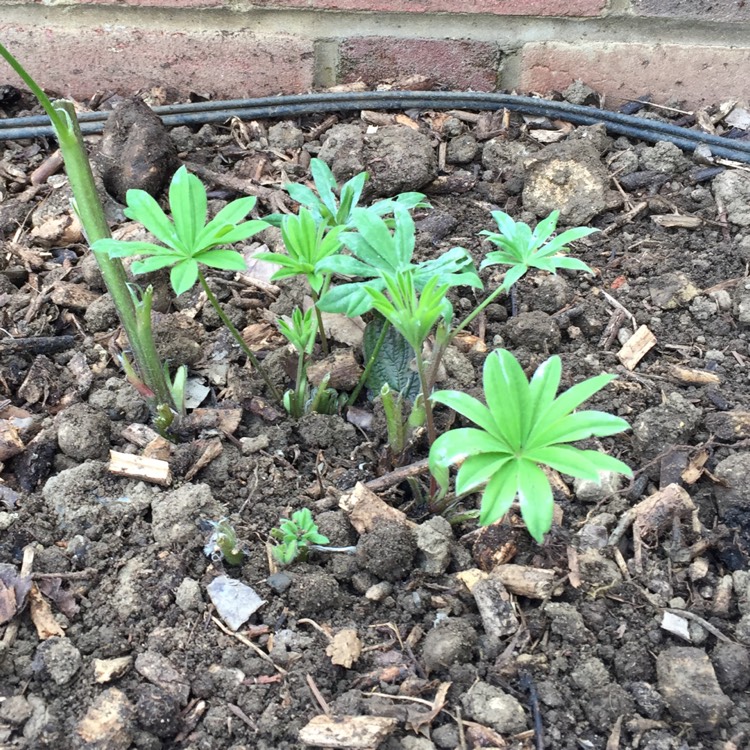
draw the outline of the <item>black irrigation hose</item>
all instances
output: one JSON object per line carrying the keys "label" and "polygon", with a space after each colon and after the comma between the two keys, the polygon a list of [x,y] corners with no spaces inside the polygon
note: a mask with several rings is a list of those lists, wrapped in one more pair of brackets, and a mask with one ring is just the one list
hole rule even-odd
{"label": "black irrigation hose", "polygon": [[[531,115],[562,119],[577,125],[604,124],[610,133],[652,142],[668,141],[688,152],[700,144],[708,145],[713,155],[750,164],[750,142],[732,140],[654,120],[563,102],[550,101],[539,98],[493,93],[457,92],[377,91],[371,92],[321,93],[173,105],[153,108],[169,126],[223,122],[232,117],[246,119],[281,118],[324,112],[376,109],[380,110],[412,108],[490,110],[507,109]],[[53,131],[46,116],[0,119],[0,140],[53,136]],[[109,112],[91,112],[80,115],[82,132],[87,133],[100,132]]]}

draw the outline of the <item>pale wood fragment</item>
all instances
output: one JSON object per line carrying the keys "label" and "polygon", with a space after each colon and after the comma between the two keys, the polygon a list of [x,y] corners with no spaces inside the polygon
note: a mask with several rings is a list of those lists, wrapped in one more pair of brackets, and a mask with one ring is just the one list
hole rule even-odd
{"label": "pale wood fragment", "polygon": [[397,725],[396,719],[387,717],[369,716],[328,716],[323,714],[315,717],[299,731],[299,739],[303,744],[325,748],[345,748],[349,750],[369,750],[377,747],[393,732]]}
{"label": "pale wood fragment", "polygon": [[416,527],[415,523],[409,520],[403,512],[389,505],[362,483],[358,482],[350,493],[342,495],[339,501],[339,506],[349,517],[350,522],[358,533],[362,534],[371,530],[376,524],[385,521],[398,523],[412,527]]}
{"label": "pale wood fragment", "polygon": [[110,461],[108,469],[113,474],[151,482],[165,486],[171,485],[172,479],[169,464],[163,460],[128,454],[110,450]]}
{"label": "pale wood fragment", "polygon": [[667,214],[663,215],[652,215],[651,220],[660,227],[667,228],[681,228],[694,229],[699,227],[703,224],[703,220],[699,217],[676,214]]}
{"label": "pale wood fragment", "polygon": [[123,429],[121,435],[124,439],[138,447],[143,448],[151,442],[160,436],[157,432],[147,425],[138,423],[133,423]]}
{"label": "pale wood fragment", "polygon": [[627,369],[632,371],[646,354],[656,345],[657,339],[647,326],[641,325],[620,350],[617,355],[619,360]]}
{"label": "pale wood fragment", "polygon": [[682,367],[675,365],[668,368],[668,373],[678,380],[685,383],[700,385],[718,385],[721,381],[720,377],[715,373],[698,369]]}
{"label": "pale wood fragment", "polygon": [[23,451],[25,446],[18,433],[18,431],[11,421],[6,419],[0,419],[0,462],[4,462]]}
{"label": "pale wood fragment", "polygon": [[535,599],[546,599],[553,595],[560,595],[563,590],[562,586],[556,584],[557,576],[553,570],[535,568],[528,566],[509,564],[497,565],[490,573],[490,578],[500,581],[510,593]]}

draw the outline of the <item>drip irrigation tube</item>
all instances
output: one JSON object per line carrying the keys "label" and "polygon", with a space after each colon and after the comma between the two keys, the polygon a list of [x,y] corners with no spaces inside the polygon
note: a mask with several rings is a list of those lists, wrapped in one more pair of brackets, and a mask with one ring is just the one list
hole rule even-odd
{"label": "drip irrigation tube", "polygon": [[[376,91],[371,92],[321,93],[182,104],[153,108],[167,126],[221,123],[232,117],[246,119],[285,118],[312,113],[363,110],[426,109],[509,110],[531,115],[564,120],[576,125],[604,124],[609,133],[652,142],[668,141],[690,153],[700,144],[706,144],[714,156],[750,164],[750,142],[730,139],[654,120],[563,102],[550,101],[539,98],[496,93],[425,91]],[[54,136],[54,132],[46,116],[0,119],[0,140]],[[90,112],[79,115],[83,134],[101,132],[109,112]]]}

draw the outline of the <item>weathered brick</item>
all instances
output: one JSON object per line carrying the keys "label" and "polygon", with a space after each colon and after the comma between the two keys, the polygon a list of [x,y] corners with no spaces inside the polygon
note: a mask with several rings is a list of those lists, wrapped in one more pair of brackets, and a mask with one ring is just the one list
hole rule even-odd
{"label": "weathered brick", "polygon": [[632,0],[632,10],[639,15],[685,19],[691,19],[701,21],[727,21],[750,20],[750,4],[739,0]]}
{"label": "weathered brick", "polygon": [[167,32],[120,27],[89,27],[65,28],[0,25],[0,38],[43,87],[62,95],[84,98],[105,90],[127,93],[155,85],[167,85],[183,95],[193,91],[229,98],[303,92],[313,85],[314,47],[309,41],[289,36],[261,36],[246,32]]}
{"label": "weathered brick", "polygon": [[228,0],[58,0],[57,5],[120,5],[165,7],[174,8],[204,8],[228,5]]}
{"label": "weathered brick", "polygon": [[606,0],[466,0],[458,4],[453,0],[246,0],[252,5],[262,7],[293,8],[302,8],[327,10],[420,13],[441,12],[503,15],[554,16],[591,16],[599,14],[606,9]]}
{"label": "weathered brick", "polygon": [[570,82],[579,79],[608,97],[608,106],[618,107],[624,99],[651,93],[655,102],[683,101],[689,108],[731,98],[750,99],[750,79],[747,74],[750,64],[750,47],[738,48],[705,46],[610,43],[575,43],[528,43],[521,52],[520,90],[545,92],[564,89]]}
{"label": "weathered brick", "polygon": [[339,81],[346,82],[361,80],[370,85],[415,74],[429,76],[436,85],[450,88],[490,91],[495,89],[498,65],[498,50],[494,44],[464,40],[403,39],[392,37],[360,37],[341,41],[339,48]]}

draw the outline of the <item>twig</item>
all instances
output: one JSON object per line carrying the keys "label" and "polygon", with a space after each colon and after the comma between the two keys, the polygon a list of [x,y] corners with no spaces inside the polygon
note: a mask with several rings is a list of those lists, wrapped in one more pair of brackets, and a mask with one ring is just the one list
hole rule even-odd
{"label": "twig", "polygon": [[424,459],[404,467],[399,468],[382,476],[365,483],[365,486],[373,492],[378,492],[400,483],[408,478],[423,474],[428,468],[428,459]]}
{"label": "twig", "polygon": [[286,675],[287,671],[275,664],[269,655],[249,640],[240,634],[232,631],[228,628],[216,617],[212,615],[211,620],[226,634],[235,638],[245,645],[252,649],[259,657],[268,662],[281,674]]}
{"label": "twig", "polygon": [[544,737],[543,726],[537,691],[530,673],[524,671],[520,677],[520,686],[529,692],[529,704],[533,719],[535,743],[536,750],[544,750]]}
{"label": "twig", "polygon": [[310,674],[306,674],[306,679],[308,686],[312,693],[314,698],[317,700],[322,710],[327,716],[331,715],[330,707],[322,695],[312,677]]}
{"label": "twig", "polygon": [[245,712],[237,706],[231,703],[227,703],[227,708],[236,716],[255,732],[259,731],[258,730],[257,726],[253,720],[245,714]]}
{"label": "twig", "polygon": [[694,621],[720,640],[727,643],[732,643],[733,641],[705,619],[694,613],[686,610],[676,610],[667,608],[666,611],[681,617]]}
{"label": "twig", "polygon": [[35,572],[30,575],[33,580],[48,579],[55,579],[74,580],[90,578],[96,576],[98,573],[94,568],[88,568],[80,571],[48,573],[50,572]]}
{"label": "twig", "polygon": [[459,744],[460,750],[466,750],[467,747],[462,715],[461,708],[458,704],[455,709],[456,713],[456,717],[455,718],[458,731],[459,739]]}

